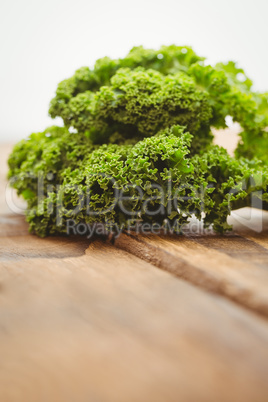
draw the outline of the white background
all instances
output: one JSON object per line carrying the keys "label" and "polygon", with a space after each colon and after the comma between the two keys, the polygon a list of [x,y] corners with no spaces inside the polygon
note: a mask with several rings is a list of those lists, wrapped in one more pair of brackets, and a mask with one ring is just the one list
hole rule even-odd
{"label": "white background", "polygon": [[92,66],[97,58],[107,55],[114,58],[123,56],[135,45],[157,48],[163,44],[191,45],[199,55],[206,56],[211,63],[219,61],[235,60],[245,69],[247,74],[254,80],[255,89],[262,91],[268,90],[268,0],[226,0],[222,1],[212,0],[154,0],[116,1],[98,0],[94,1],[78,0],[0,0],[0,36],[1,44],[0,55],[1,59],[0,68],[0,111],[1,115],[0,142],[10,142],[22,138],[34,131],[42,131],[45,127],[56,123],[48,117],[49,100],[53,97],[58,82],[72,75],[75,70],[84,65]]}

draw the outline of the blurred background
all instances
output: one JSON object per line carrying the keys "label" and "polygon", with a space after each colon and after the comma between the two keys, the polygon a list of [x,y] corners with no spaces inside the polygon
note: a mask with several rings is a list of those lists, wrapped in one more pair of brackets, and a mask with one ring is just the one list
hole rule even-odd
{"label": "blurred background", "polygon": [[267,25],[268,5],[267,0],[227,0],[220,2],[213,0],[167,0],[163,1],[157,0],[150,1],[138,0],[131,2],[120,0],[109,1],[69,0],[1,0],[0,9],[1,52],[0,79],[1,96],[0,101],[1,118],[0,139],[1,143],[17,141],[34,131],[42,131],[45,127],[56,123],[61,125],[61,120],[52,121],[48,115],[48,106],[59,81],[72,75],[76,69],[84,65],[93,66],[96,59],[106,56],[114,58],[123,57],[134,46],[142,45],[146,47],[157,48],[163,45],[175,44],[192,46],[199,55],[207,57],[209,63],[231,60],[237,61],[253,81],[255,90],[268,91],[267,56],[268,23]]}

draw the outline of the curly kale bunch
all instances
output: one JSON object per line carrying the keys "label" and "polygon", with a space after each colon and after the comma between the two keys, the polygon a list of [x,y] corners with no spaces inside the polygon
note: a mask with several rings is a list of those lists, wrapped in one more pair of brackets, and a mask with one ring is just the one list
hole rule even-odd
{"label": "curly kale bunch", "polygon": [[192,134],[197,136],[198,140],[193,142],[194,148],[200,148],[201,143],[208,144],[211,140],[209,121],[212,116],[212,110],[207,96],[204,92],[197,89],[193,80],[184,74],[180,73],[166,76],[152,69],[146,70],[140,67],[133,70],[128,68],[120,69],[112,76],[109,86],[103,86],[96,92],[88,91],[82,92],[71,98],[61,111],[60,115],[63,119],[66,126],[72,126],[80,132],[86,132],[93,143],[100,144],[111,142],[118,143],[123,143],[127,140],[136,142],[146,137],[155,135],[159,130],[177,124],[185,126]]}
{"label": "curly kale bunch", "polygon": [[[91,225],[101,223],[112,232],[116,225],[123,229],[141,222],[153,225],[175,227],[179,232],[193,214],[204,221],[205,226],[212,225],[219,233],[231,228],[225,223],[231,210],[245,206],[250,206],[252,197],[258,197],[267,203],[268,171],[267,138],[268,114],[267,94],[257,94],[251,90],[252,83],[234,63],[218,64],[214,67],[204,65],[204,58],[197,56],[191,48],[171,45],[156,51],[139,47],[133,48],[125,58],[116,60],[105,58],[98,60],[93,69],[84,67],[76,71],[74,76],[60,83],[48,109],[51,117],[61,116],[65,127],[51,127],[40,133],[35,133],[15,146],[9,160],[11,184],[27,200],[28,206],[26,213],[31,231],[41,236],[58,233],[68,233],[69,221]],[[241,125],[242,131],[235,158],[230,157],[224,149],[213,145],[212,127],[225,128],[225,116],[230,116]]]}

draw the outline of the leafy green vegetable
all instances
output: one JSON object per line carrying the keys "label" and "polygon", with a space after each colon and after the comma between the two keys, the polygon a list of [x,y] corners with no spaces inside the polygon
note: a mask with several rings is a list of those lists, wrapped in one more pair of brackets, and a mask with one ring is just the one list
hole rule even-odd
{"label": "leafy green vegetable", "polygon": [[58,86],[55,97],[51,102],[49,111],[52,117],[61,116],[62,111],[71,98],[81,93],[88,91],[97,91],[101,86],[110,85],[110,80],[119,68],[128,68],[133,69],[137,67],[143,67],[146,69],[153,69],[164,74],[172,74],[181,71],[187,71],[188,67],[192,64],[204,59],[197,56],[191,48],[187,47],[180,47],[173,45],[170,46],[163,46],[157,51],[150,49],[144,49],[142,46],[133,48],[124,59],[113,60],[107,57],[97,60],[93,70],[87,67],[83,67],[76,71],[74,76],[61,82]]}
{"label": "leafy green vegetable", "polygon": [[145,137],[154,135],[161,129],[174,124],[179,124],[184,126],[199,138],[194,144],[200,147],[201,139],[203,143],[211,142],[210,128],[208,123],[212,113],[206,93],[196,89],[193,80],[180,73],[165,76],[154,70],[146,70],[139,68],[132,70],[126,68],[118,70],[112,78],[110,86],[102,86],[98,92],[85,91],[72,98],[66,106],[61,115],[66,126],[72,126],[79,131],[88,132],[89,138],[95,143],[99,144],[113,141],[122,142],[128,139],[137,140]]}
{"label": "leafy green vegetable", "polygon": [[[213,224],[214,229],[220,232],[230,229],[226,222],[230,210],[251,205],[252,197],[259,197],[263,202],[267,202],[268,150],[268,111],[267,94],[259,94],[252,91],[252,82],[234,62],[220,63],[214,67],[205,65],[204,58],[197,56],[191,48],[172,45],[156,51],[139,47],[133,48],[125,58],[116,60],[104,58],[97,61],[94,68],[82,67],[70,78],[61,82],[51,102],[49,112],[52,117],[61,116],[66,127],[51,127],[40,133],[35,133],[15,146],[9,158],[9,176],[12,186],[27,200],[28,206],[26,215],[32,231],[41,236],[57,233],[68,233],[68,223],[72,218],[75,222],[88,224],[103,223],[111,232],[116,225],[124,228],[143,222],[153,225],[171,226],[180,231],[192,215],[204,220],[205,227]],[[225,150],[212,144],[211,127],[225,128],[227,115],[242,126],[241,138],[236,151],[236,159],[229,156]]]}

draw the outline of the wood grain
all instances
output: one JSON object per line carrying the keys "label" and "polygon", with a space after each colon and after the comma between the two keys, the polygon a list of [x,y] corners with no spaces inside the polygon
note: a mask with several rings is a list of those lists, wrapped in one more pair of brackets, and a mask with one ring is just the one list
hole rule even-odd
{"label": "wood grain", "polygon": [[[99,240],[90,241],[81,237],[77,238],[57,237],[41,239],[30,234],[23,216],[12,213],[8,208],[3,197],[5,182],[2,177],[0,187],[0,401],[7,402],[72,402],[179,401],[220,401],[266,402],[268,394],[268,326],[266,318],[267,310],[267,235],[265,227],[260,234],[237,227],[237,232],[226,237],[212,236],[179,237],[133,236],[123,235],[116,242],[117,247]],[[2,149],[1,160],[3,166],[9,147]]]}
{"label": "wood grain", "polygon": [[[38,400],[73,401],[95,400],[100,401],[136,401],[148,399],[158,401],[194,401],[221,400],[265,401],[268,393],[267,375],[268,371],[268,327],[266,322],[216,295],[208,294],[133,256],[110,245],[95,241],[88,246],[83,255],[65,258],[26,257],[24,253],[1,261],[0,321],[0,389],[2,393],[1,401],[34,401]],[[20,236],[15,241],[20,245]],[[58,248],[63,246],[56,240]]]}
{"label": "wood grain", "polygon": [[[131,234],[122,234],[116,241],[116,246],[135,255],[144,260],[154,265],[207,290],[220,294],[256,312],[268,317],[268,252],[267,248],[253,241],[235,234],[222,236],[216,235],[208,235],[191,237],[183,236],[162,236],[150,235],[144,236]],[[268,244],[268,235],[262,237],[263,243]]]}

